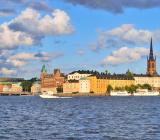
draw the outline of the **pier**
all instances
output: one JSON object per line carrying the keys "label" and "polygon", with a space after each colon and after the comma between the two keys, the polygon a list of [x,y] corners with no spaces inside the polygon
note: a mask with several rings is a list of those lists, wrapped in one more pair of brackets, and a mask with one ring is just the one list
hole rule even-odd
{"label": "pier", "polygon": [[23,92],[19,93],[13,92],[15,93],[11,92],[0,92],[0,96],[24,96],[33,95],[29,92]]}

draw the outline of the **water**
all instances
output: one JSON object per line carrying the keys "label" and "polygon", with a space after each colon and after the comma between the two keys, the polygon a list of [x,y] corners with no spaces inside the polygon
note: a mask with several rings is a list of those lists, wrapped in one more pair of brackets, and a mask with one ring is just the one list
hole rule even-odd
{"label": "water", "polygon": [[65,99],[42,99],[38,97],[6,97],[0,96],[0,140],[6,139],[17,140],[135,140],[160,140],[160,97],[92,97]]}

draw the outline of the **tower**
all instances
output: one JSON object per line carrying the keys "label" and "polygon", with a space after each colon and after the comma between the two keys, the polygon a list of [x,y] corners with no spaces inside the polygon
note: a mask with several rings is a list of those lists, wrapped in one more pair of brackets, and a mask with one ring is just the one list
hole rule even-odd
{"label": "tower", "polygon": [[153,48],[152,39],[151,37],[150,50],[149,57],[147,57],[147,75],[151,76],[155,76],[157,74],[156,69],[156,57],[154,57],[153,52]]}
{"label": "tower", "polygon": [[47,73],[47,71],[45,65],[43,65],[41,71],[40,80],[41,78],[41,87],[45,86],[44,85],[44,77]]}

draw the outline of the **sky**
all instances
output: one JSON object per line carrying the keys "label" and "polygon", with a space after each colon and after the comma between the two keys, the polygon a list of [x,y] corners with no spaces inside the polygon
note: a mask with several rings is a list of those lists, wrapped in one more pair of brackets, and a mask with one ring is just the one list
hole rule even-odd
{"label": "sky", "polygon": [[107,70],[112,73],[124,73],[129,69],[135,73],[146,73],[146,61],[149,51],[151,36],[153,39],[153,43],[154,53],[157,58],[157,72],[160,74],[160,12],[160,0],[118,0],[120,1],[114,0],[0,0],[1,9],[0,10],[0,77],[22,77],[27,79],[33,77],[39,77],[42,65],[45,63],[48,73],[52,73],[54,68],[60,68],[63,73],[69,73],[76,70],[97,70],[101,72]]}

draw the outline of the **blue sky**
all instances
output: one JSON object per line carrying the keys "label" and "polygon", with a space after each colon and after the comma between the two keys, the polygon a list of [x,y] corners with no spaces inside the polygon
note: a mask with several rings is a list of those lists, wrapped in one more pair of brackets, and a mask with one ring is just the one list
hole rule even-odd
{"label": "blue sky", "polygon": [[157,0],[150,1],[148,0],[136,0],[132,2],[129,0],[121,0],[117,2],[113,0],[92,0],[94,1],[86,0],[44,0],[40,1],[32,0],[2,0],[0,3],[2,5],[0,9],[0,76],[6,76],[30,78],[30,77],[39,76],[42,65],[45,64],[49,73],[55,68],[60,68],[62,72],[67,73],[75,70],[84,69],[103,71],[107,70],[113,73],[123,73],[130,69],[136,73],[146,73],[146,57],[147,57],[150,45],[150,38],[153,37],[154,51],[157,57],[157,72],[160,73],[160,66],[159,62],[160,50],[159,46],[160,42],[160,20],[159,16],[160,12],[159,8],[160,4]]}

